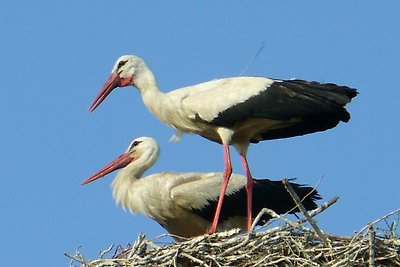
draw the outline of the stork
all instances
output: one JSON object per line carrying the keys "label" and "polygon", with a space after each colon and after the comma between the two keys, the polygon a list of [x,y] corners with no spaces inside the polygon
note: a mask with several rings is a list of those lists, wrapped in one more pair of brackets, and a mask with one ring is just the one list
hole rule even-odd
{"label": "stork", "polygon": [[[223,178],[223,173],[186,173],[166,172],[158,173],[139,179],[145,171],[155,163],[159,155],[159,147],[155,140],[149,137],[141,137],[132,141],[127,150],[113,161],[81,183],[83,185],[98,179],[118,169],[123,168],[117,175],[112,184],[114,197],[117,203],[133,213],[141,213],[155,220],[170,233],[176,236],[187,238],[205,234],[210,227]],[[236,228],[246,229],[246,208],[245,201],[239,201],[246,198],[245,186],[247,178],[233,173],[225,195],[224,208],[220,215],[220,223],[217,229],[221,231]],[[262,208],[267,207],[279,214],[294,213],[298,211],[294,202],[281,181],[262,180],[254,179],[254,185],[253,214],[258,214]],[[315,200],[321,199],[319,195],[313,188],[290,182],[307,210],[316,208]],[[270,215],[264,215],[258,225],[270,220]]]}
{"label": "stork", "polygon": [[262,77],[237,77],[218,79],[164,93],[159,91],[155,76],[142,59],[133,55],[124,55],[117,60],[108,79],[90,106],[89,111],[94,111],[114,88],[132,85],[139,90],[144,103],[151,112],[162,121],[176,130],[173,140],[178,140],[183,133],[197,134],[212,141],[222,144],[224,160],[224,181],[221,187],[219,200],[209,232],[212,233],[216,231],[226,189],[232,172],[229,145],[233,145],[239,153],[242,164],[247,177],[246,189],[247,193],[247,228],[250,229],[252,214],[252,191],[254,184],[246,156],[249,144],[267,140],[298,136],[325,130],[335,127],[340,121],[349,122],[350,116],[345,107],[357,94],[356,89],[329,83],[310,82],[296,79],[288,80],[281,80]]}

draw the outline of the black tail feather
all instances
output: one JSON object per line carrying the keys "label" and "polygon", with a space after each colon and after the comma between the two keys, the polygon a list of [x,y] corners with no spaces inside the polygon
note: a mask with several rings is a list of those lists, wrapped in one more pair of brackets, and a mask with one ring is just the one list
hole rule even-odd
{"label": "black tail feather", "polygon": [[[288,212],[292,214],[300,211],[298,210],[294,201],[286,189],[282,181],[274,181],[267,179],[254,179],[253,196],[253,207],[252,211],[254,218],[264,208],[268,208],[273,210],[280,215]],[[222,209],[220,216],[220,222],[236,216],[246,217],[247,212],[246,193],[245,187],[242,187],[241,189],[229,195],[225,196]],[[306,210],[311,210],[317,207],[316,201],[322,198],[314,188],[296,183],[289,182],[293,189],[301,200]],[[217,200],[209,202],[209,205],[201,210],[194,210],[198,215],[210,221],[212,221],[214,214]],[[265,223],[267,221],[271,218],[267,213],[261,219],[259,224]],[[294,179],[290,179],[292,182]]]}
{"label": "black tail feather", "polygon": [[[253,198],[253,209],[252,211],[255,217],[264,207],[274,210],[277,214],[283,214],[288,212],[292,214],[300,211],[299,210],[294,201],[285,187],[282,181],[273,181],[267,179],[254,181]],[[316,200],[320,200],[322,198],[314,188],[306,186],[296,183],[290,182],[291,186],[302,202],[306,210],[311,210],[317,208]],[[270,219],[269,215],[264,215],[261,221],[266,221]]]}

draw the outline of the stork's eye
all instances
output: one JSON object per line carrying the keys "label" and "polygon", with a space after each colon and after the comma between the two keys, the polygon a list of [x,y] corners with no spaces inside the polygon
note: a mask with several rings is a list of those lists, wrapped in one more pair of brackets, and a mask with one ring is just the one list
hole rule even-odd
{"label": "stork's eye", "polygon": [[125,61],[120,61],[118,64],[118,69],[119,69],[124,66],[127,62],[127,60]]}
{"label": "stork's eye", "polygon": [[140,144],[142,141],[134,141],[132,145],[132,147],[134,147]]}
{"label": "stork's eye", "polygon": [[128,149],[129,151],[133,149],[135,149],[133,148],[137,146],[143,141],[133,141],[130,145]]}

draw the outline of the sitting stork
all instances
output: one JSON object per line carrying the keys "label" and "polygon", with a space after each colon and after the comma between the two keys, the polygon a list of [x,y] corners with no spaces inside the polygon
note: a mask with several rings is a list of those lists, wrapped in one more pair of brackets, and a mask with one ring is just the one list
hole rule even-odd
{"label": "sitting stork", "polygon": [[[189,238],[205,234],[211,225],[219,193],[219,189],[223,181],[223,173],[187,173],[165,172],[153,174],[140,179],[143,173],[155,163],[159,155],[159,147],[155,140],[149,137],[141,137],[132,141],[125,153],[120,156],[81,183],[83,185],[96,180],[118,169],[122,168],[112,183],[114,198],[118,204],[134,213],[141,213],[155,220],[171,234],[180,237]],[[225,199],[220,216],[220,222],[216,228],[221,231],[234,228],[247,229],[246,205],[244,200],[246,196],[245,188],[246,184],[246,177],[232,173],[230,182],[225,193]],[[273,210],[279,214],[299,212],[297,206],[286,190],[282,182],[265,179],[254,179],[254,189],[252,213],[256,215],[265,207]],[[321,199],[315,189],[294,183],[290,183],[296,193],[308,211],[317,207],[315,200]],[[257,224],[265,223],[270,217],[266,213]]]}

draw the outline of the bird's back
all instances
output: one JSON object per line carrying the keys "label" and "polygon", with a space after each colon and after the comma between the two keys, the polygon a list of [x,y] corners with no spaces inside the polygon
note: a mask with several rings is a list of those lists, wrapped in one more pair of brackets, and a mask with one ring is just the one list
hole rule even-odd
{"label": "bird's back", "polygon": [[[227,108],[222,110],[209,121],[210,124],[221,127],[232,128],[240,135],[242,132],[251,136],[251,142],[256,142],[264,140],[284,138],[303,135],[329,129],[335,127],[340,121],[345,122],[349,122],[350,116],[345,107],[357,94],[356,89],[329,83],[323,84],[316,82],[309,82],[301,80],[288,80],[284,81],[274,80],[271,84],[267,84],[265,88],[259,88],[256,94],[247,94],[248,98],[244,101],[239,102]],[[197,116],[202,119],[201,113]]]}

